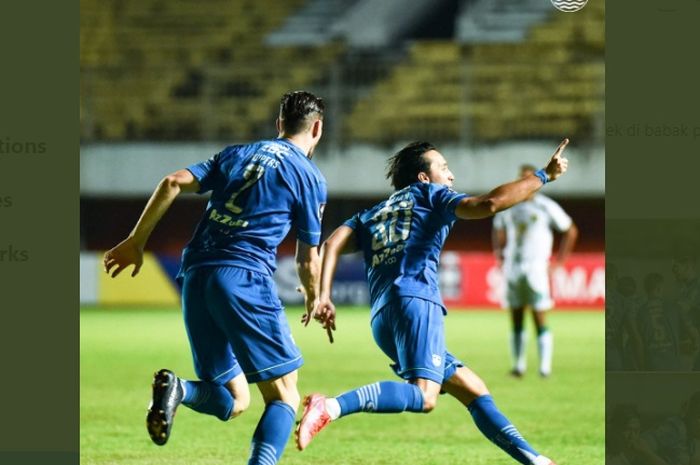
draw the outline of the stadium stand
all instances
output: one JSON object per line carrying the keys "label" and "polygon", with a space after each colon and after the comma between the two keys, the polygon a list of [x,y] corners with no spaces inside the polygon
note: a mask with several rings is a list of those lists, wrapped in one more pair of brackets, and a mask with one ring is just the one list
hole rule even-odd
{"label": "stadium stand", "polygon": [[462,43],[517,42],[524,41],[531,26],[546,20],[552,12],[551,4],[538,0],[477,0],[470,3],[465,3],[457,19],[455,38]]}
{"label": "stadium stand", "polygon": [[[394,144],[402,140],[424,138],[438,142],[479,143],[503,140],[561,137],[562,132],[581,141],[601,142],[604,89],[604,2],[592,1],[577,14],[559,14],[551,5],[535,0],[462,0],[451,38],[429,39],[415,31],[426,27],[417,23],[426,1],[417,2],[400,17],[394,14],[403,3],[396,0],[383,2],[381,11],[396,16],[391,34],[380,14],[367,18],[368,0],[289,0],[270,7],[263,2],[211,0],[199,3],[192,0],[81,0],[81,141],[167,140],[180,141],[244,140],[271,135],[270,120],[281,92],[303,87],[318,91],[331,102],[327,141],[334,147],[351,143]],[[368,47],[357,45],[370,39],[385,45]],[[369,33],[384,24],[384,33]]]}
{"label": "stadium stand", "polygon": [[[232,2],[220,0],[201,2],[190,0],[135,0],[100,2],[96,0],[81,0],[81,135],[83,140],[197,140],[254,134],[261,125],[269,125],[269,115],[278,103],[279,95],[289,89],[307,86],[324,74],[319,71],[334,58],[340,48],[332,44],[309,49],[268,47],[263,42],[265,35],[280,26],[287,17],[305,2],[298,0],[279,2],[272,9],[263,2],[247,0]],[[246,99],[236,98],[243,93]]]}
{"label": "stadium stand", "polygon": [[436,140],[461,140],[466,136],[476,141],[492,141],[500,139],[559,137],[564,133],[581,140],[600,138],[602,129],[594,122],[602,119],[604,91],[603,32],[604,11],[602,2],[596,2],[576,15],[555,14],[532,26],[522,42],[492,42],[493,37],[488,32],[484,41],[471,44],[460,44],[454,41],[418,41],[411,45],[406,59],[395,67],[365,98],[358,101],[345,122],[351,139],[388,143],[393,140],[421,137]]}
{"label": "stadium stand", "polygon": [[273,32],[266,37],[266,44],[276,46],[313,46],[327,43],[335,38],[335,33],[332,28],[335,21],[347,14],[360,0],[311,0],[295,14],[291,15],[285,22],[281,28]]}

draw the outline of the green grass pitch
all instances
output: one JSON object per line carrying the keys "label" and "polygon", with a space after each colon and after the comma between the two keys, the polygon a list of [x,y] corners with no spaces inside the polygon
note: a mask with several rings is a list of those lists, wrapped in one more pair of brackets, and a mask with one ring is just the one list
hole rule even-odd
{"label": "green grass pitch", "polygon": [[[253,430],[262,411],[262,400],[255,386],[251,386],[252,407],[238,419],[225,423],[180,407],[168,445],[161,448],[152,444],[145,430],[145,414],[150,395],[151,376],[156,369],[167,366],[183,377],[193,377],[190,353],[179,311],[159,309],[83,309],[81,313],[80,440],[82,465],[212,465],[245,463]],[[563,465],[604,464],[604,317],[603,312],[554,312],[549,317],[555,340],[554,376],[546,381],[536,375],[536,349],[531,333],[529,339],[529,373],[522,381],[508,377],[508,323],[506,313],[490,311],[462,312],[452,310],[446,320],[447,347],[485,380],[501,409],[535,448]],[[405,413],[397,415],[356,414],[332,424],[318,436],[305,452],[297,452],[291,439],[280,463],[289,465],[304,464],[422,464],[514,465],[514,461],[479,434],[466,409],[449,396],[441,396],[436,409],[430,415]],[[339,308],[336,342],[330,346],[322,329],[316,324],[304,328],[300,322],[300,308],[287,309],[294,336],[306,359],[299,374],[301,395],[316,391],[334,395],[375,381],[396,379],[386,359],[371,339],[367,308]]]}

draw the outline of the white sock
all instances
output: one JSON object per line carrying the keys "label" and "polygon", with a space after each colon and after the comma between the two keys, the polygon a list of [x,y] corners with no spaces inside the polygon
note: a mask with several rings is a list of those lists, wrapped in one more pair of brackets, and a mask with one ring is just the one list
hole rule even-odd
{"label": "white sock", "polygon": [[334,398],[326,398],[325,403],[325,408],[331,419],[331,420],[335,420],[340,417],[341,409],[339,402]]}
{"label": "white sock", "polygon": [[179,384],[182,389],[183,393],[183,398],[185,397],[187,393],[187,389],[185,383],[183,379],[177,378]]}
{"label": "white sock", "polygon": [[538,345],[540,361],[540,374],[547,375],[551,374],[552,366],[553,342],[553,337],[551,331],[547,330],[538,335]]}
{"label": "white sock", "polygon": [[540,455],[534,459],[532,463],[532,465],[549,465],[553,463],[550,459],[544,456]]}
{"label": "white sock", "polygon": [[526,353],[526,345],[527,335],[523,330],[519,332],[511,332],[511,352],[513,367],[516,370],[521,373],[525,373],[527,360]]}

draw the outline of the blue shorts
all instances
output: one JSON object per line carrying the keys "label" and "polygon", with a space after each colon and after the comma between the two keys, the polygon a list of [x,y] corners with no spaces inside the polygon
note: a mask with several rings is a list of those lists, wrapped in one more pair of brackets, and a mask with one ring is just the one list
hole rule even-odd
{"label": "blue shorts", "polygon": [[276,287],[272,278],[250,270],[229,266],[206,266],[193,269],[185,273],[182,292],[183,315],[193,357],[195,372],[200,379],[223,385],[242,372],[250,384],[279,377],[297,369],[304,363],[301,354],[293,339],[281,302],[277,296]]}
{"label": "blue shorts", "polygon": [[394,362],[392,368],[400,378],[408,380],[416,378],[428,379],[440,384],[449,379],[463,363],[446,350],[444,338],[444,319],[443,308],[439,305],[423,299],[411,297],[400,297],[396,302],[386,305],[375,316],[371,323],[374,339],[385,354]]}

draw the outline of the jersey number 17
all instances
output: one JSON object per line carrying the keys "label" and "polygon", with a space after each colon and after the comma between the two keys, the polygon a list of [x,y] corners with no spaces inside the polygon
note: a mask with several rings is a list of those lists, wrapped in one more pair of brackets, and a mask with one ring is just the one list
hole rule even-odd
{"label": "jersey number 17", "polygon": [[265,167],[259,164],[251,163],[247,165],[243,174],[244,183],[238,190],[234,192],[224,206],[234,214],[242,214],[243,208],[235,204],[237,197],[245,190],[249,188],[261,178],[265,171]]}

